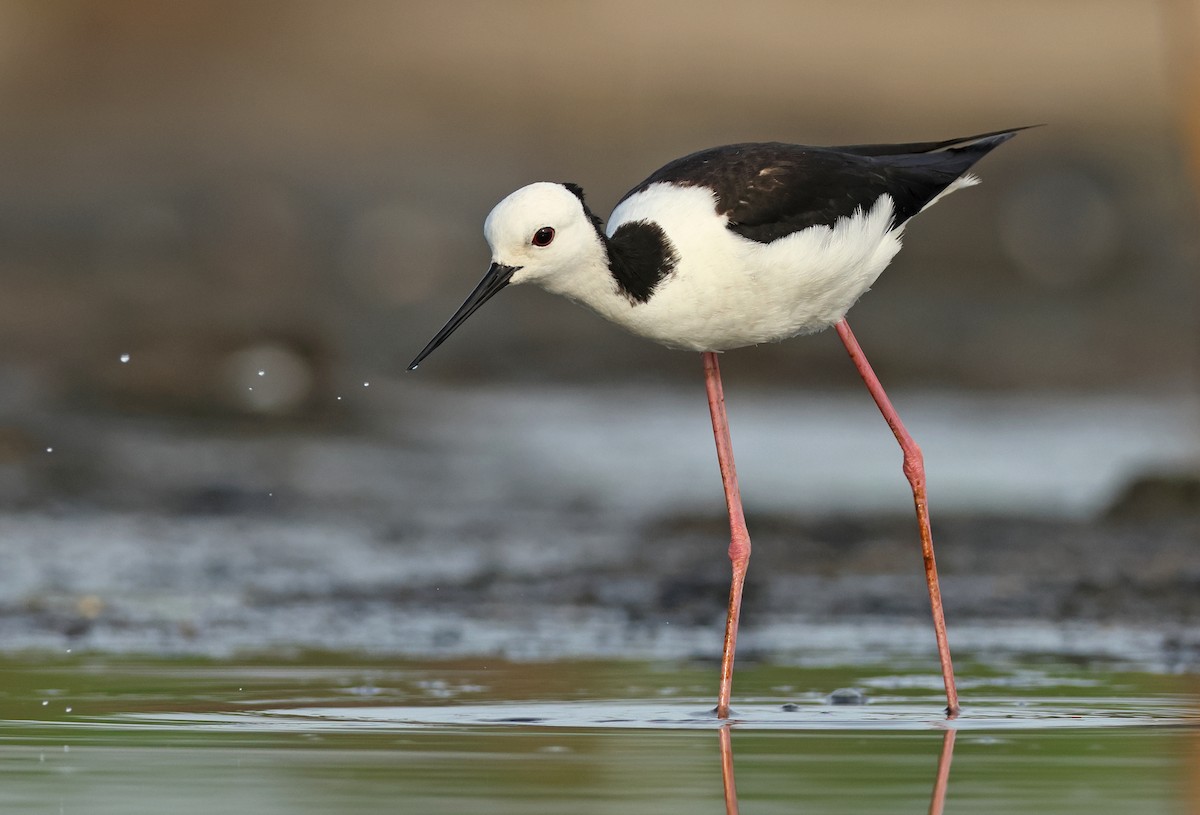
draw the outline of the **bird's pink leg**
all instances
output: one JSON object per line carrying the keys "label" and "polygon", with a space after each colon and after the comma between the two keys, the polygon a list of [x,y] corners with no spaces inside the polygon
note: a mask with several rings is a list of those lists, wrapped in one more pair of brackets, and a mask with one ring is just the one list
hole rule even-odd
{"label": "bird's pink leg", "polygon": [[729,554],[732,566],[732,576],[722,660],[718,704],[716,710],[718,718],[728,718],[732,684],[735,648],[744,582],[751,550],[751,544],[744,517],[725,408],[723,391],[716,352],[703,352],[703,361],[708,401],[731,529],[731,539]]}
{"label": "bird's pink leg", "polygon": [[958,716],[959,704],[947,636],[933,546],[925,484],[926,484],[922,452],[905,428],[878,380],[844,317],[834,326],[862,378],[902,449],[904,458],[903,469],[912,489],[920,533],[925,570],[938,650],[948,703],[947,712],[950,717]]}

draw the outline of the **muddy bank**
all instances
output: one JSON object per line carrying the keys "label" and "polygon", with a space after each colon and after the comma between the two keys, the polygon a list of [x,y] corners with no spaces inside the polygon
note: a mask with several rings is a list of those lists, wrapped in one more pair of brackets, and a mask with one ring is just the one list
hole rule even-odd
{"label": "muddy bank", "polygon": [[[412,540],[392,528],[352,522],[110,514],[50,515],[23,512],[0,519],[6,551],[0,636],[5,647],[225,655],[244,650],[347,649],[401,655],[501,654],[520,658],[639,656],[712,659],[718,652],[727,584],[722,518],[665,518],[622,532],[576,516],[573,530],[531,537],[524,523],[481,528],[455,541]],[[1047,653],[1126,660],[1166,670],[1200,667],[1200,520],[1089,523],[993,518],[944,518],[936,527],[947,611],[956,647],[989,658],[1005,653]],[[915,532],[907,518],[791,520],[760,515],[753,523],[755,543],[744,617],[746,658],[844,661],[923,654],[933,649]]]}

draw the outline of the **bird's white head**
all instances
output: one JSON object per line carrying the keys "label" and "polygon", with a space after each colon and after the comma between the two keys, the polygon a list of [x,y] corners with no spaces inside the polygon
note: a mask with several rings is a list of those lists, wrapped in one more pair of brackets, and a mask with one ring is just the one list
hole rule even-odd
{"label": "bird's white head", "polygon": [[535,283],[552,292],[578,298],[587,287],[583,285],[598,264],[604,264],[606,256],[598,225],[586,208],[579,188],[559,183],[538,182],[515,191],[495,206],[485,221],[484,233],[492,252],[492,263],[484,277],[473,292],[409,367],[413,369],[484,303],[510,283]]}
{"label": "bird's white head", "polygon": [[560,183],[538,182],[517,190],[498,203],[485,220],[484,233],[492,252],[492,263],[515,269],[510,278],[512,284],[533,282],[553,291],[557,291],[556,278],[568,274],[599,254],[600,240],[596,227],[584,206],[579,190]]}

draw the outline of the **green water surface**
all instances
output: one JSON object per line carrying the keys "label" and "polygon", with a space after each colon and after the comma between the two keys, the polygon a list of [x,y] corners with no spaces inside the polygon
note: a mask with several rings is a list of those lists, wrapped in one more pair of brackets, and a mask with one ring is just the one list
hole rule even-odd
{"label": "green water surface", "polygon": [[[955,723],[942,718],[936,676],[893,666],[825,668],[749,665],[738,670],[734,722],[729,731],[733,775],[723,778],[719,725],[711,715],[714,666],[695,663],[596,662],[512,663],[493,660],[413,663],[328,653],[223,661],[36,654],[0,661],[0,812],[29,813],[579,813],[727,813],[724,783],[734,783],[741,813],[926,813],[941,759],[950,769],[944,798],[946,813],[1199,813],[1200,721],[1195,678],[1052,663],[965,668],[959,673],[966,711]],[[829,705],[830,690],[860,687],[867,705]]]}

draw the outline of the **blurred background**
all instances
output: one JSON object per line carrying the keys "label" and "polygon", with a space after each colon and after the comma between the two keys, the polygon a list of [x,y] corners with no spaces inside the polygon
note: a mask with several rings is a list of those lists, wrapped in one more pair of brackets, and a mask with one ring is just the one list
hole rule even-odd
{"label": "blurred background", "polygon": [[[413,374],[402,370],[473,287],[489,261],[481,222],[499,198],[533,180],[577,181],[605,214],[625,190],[670,159],[711,145],[760,139],[822,144],[934,140],[1040,122],[979,164],[982,186],[956,195],[909,225],[904,252],[851,314],[857,335],[926,453],[950,615],[1046,619],[1171,619],[1161,647],[1200,649],[1177,631],[1196,619],[1199,426],[1196,185],[1200,175],[1200,13],[1193,3],[1114,0],[874,3],[716,2],[203,2],[2,0],[0,13],[0,546],[6,551],[7,642],[213,649],[297,640],[402,650],[529,648],[536,637],[490,633],[475,641],[449,614],[489,619],[528,602],[595,608],[596,638],[544,646],[589,652],[646,615],[719,629],[725,578],[722,503],[696,356],[657,348],[538,290],[506,289]],[[803,615],[884,613],[918,621],[927,613],[900,454],[832,334],[728,353],[723,367],[752,532],[762,544],[760,608]],[[412,606],[434,615],[396,631],[394,611]],[[308,600],[335,611],[296,616]]]}

